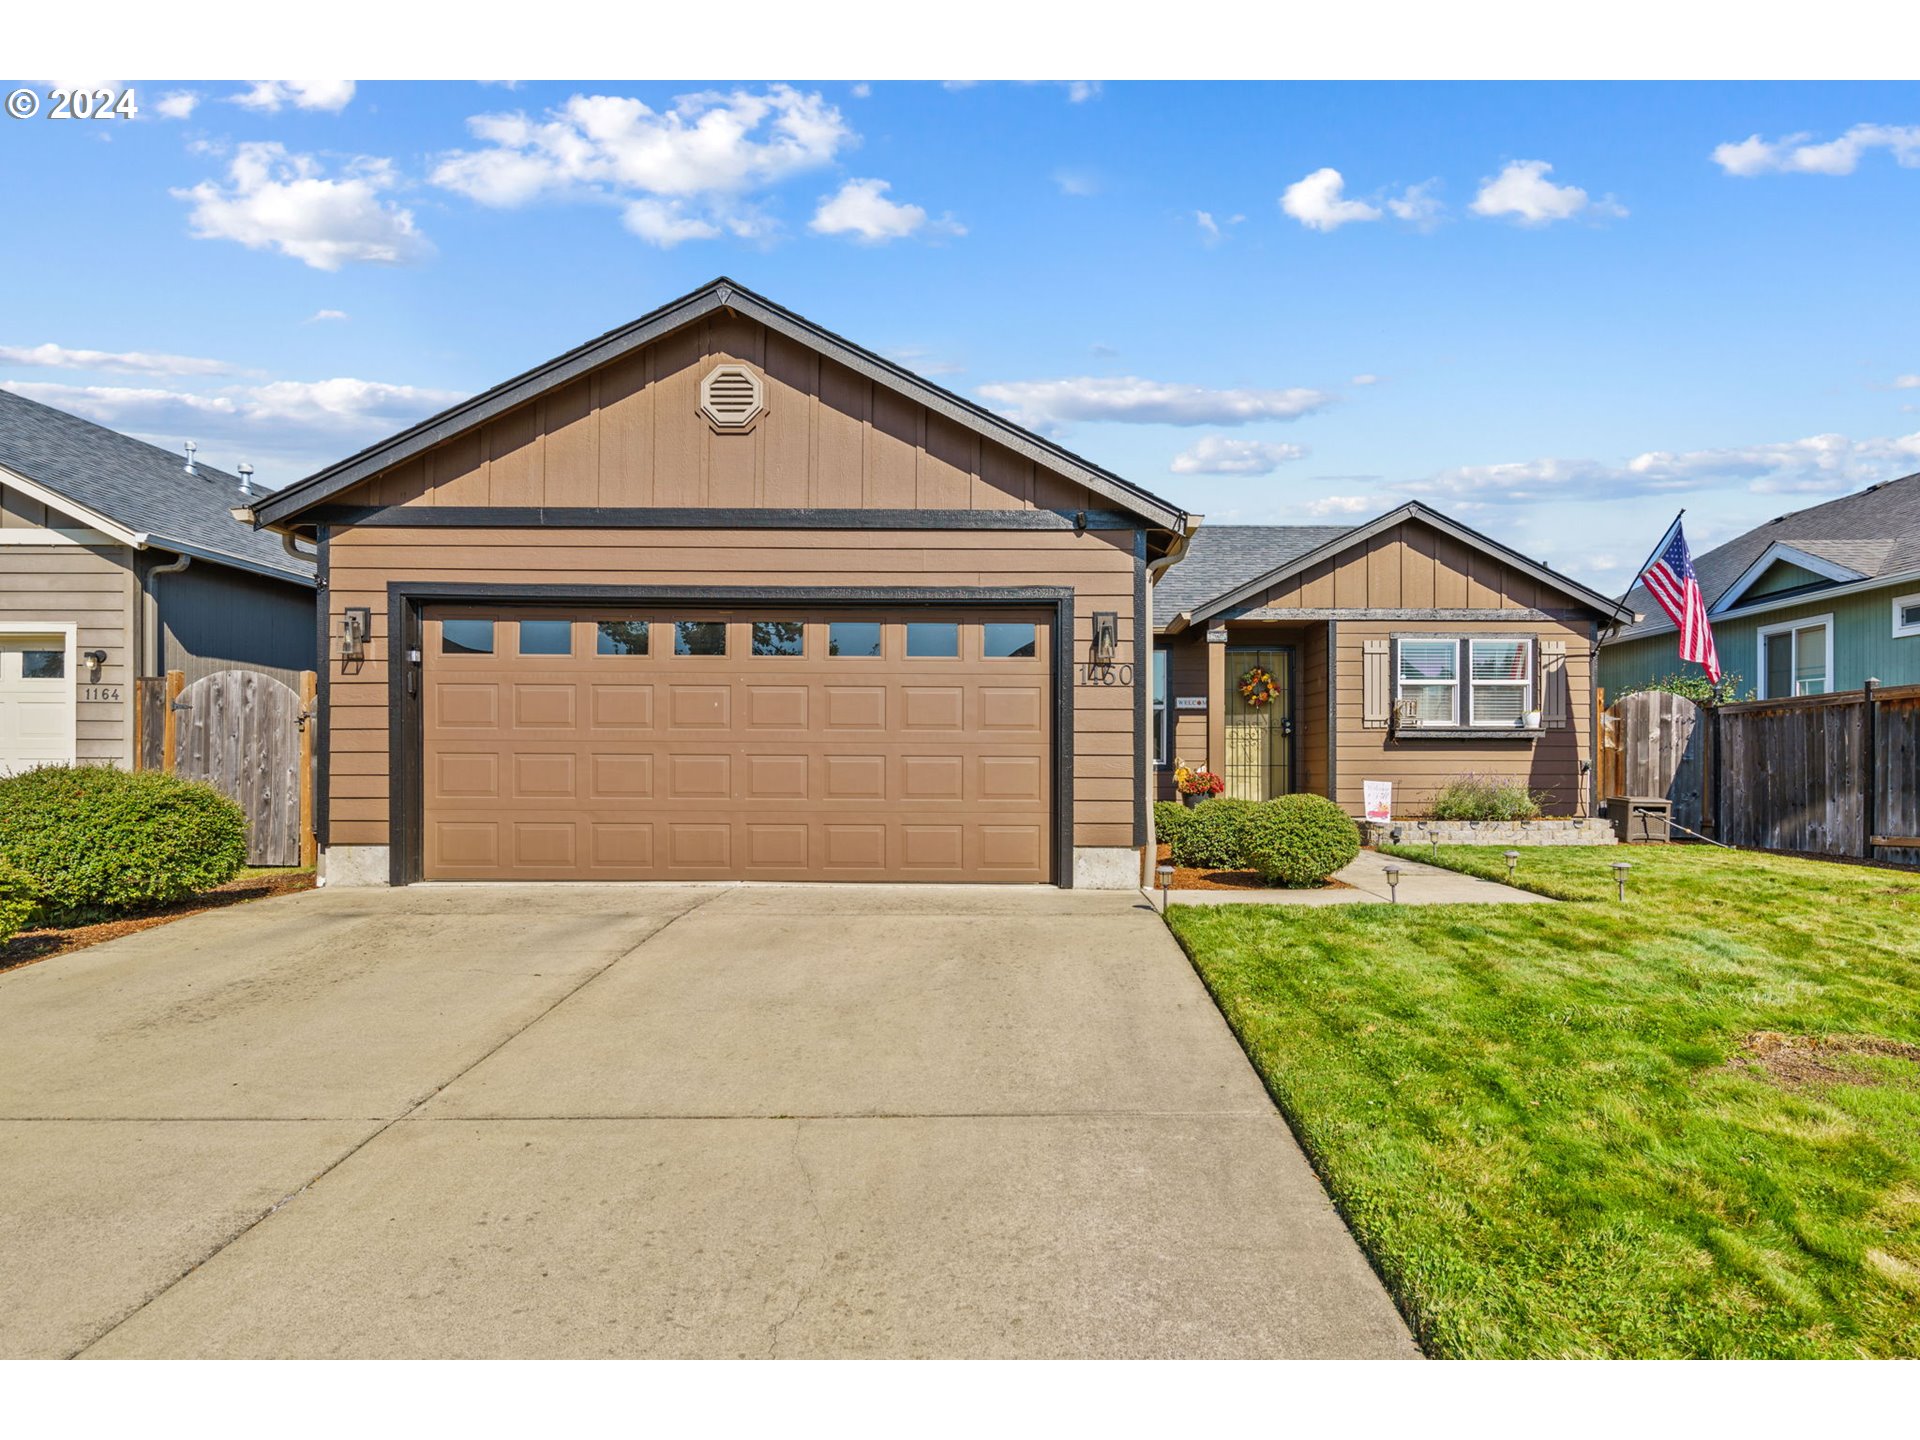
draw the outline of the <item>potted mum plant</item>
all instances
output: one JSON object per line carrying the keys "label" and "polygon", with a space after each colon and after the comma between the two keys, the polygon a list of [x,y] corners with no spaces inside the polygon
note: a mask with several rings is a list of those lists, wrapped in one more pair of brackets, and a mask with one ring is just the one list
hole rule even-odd
{"label": "potted mum plant", "polygon": [[1202,800],[1221,794],[1225,787],[1224,778],[1213,772],[1187,767],[1183,764],[1177,764],[1173,774],[1174,785],[1184,804],[1191,808]]}

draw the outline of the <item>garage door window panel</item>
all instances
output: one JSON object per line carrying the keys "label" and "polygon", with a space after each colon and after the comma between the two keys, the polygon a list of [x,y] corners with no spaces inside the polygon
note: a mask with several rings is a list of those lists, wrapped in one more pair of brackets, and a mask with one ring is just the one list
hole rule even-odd
{"label": "garage door window panel", "polygon": [[21,678],[27,680],[59,680],[65,678],[65,654],[63,649],[28,649],[21,652]]}
{"label": "garage door window panel", "polygon": [[596,654],[603,656],[645,656],[648,652],[649,630],[647,620],[601,620],[596,623]]}
{"label": "garage door window panel", "polygon": [[955,622],[909,622],[906,626],[906,654],[908,658],[941,659],[953,659],[959,656],[959,625]]}
{"label": "garage door window panel", "polygon": [[572,649],[572,622],[568,620],[540,619],[523,619],[517,623],[517,637],[518,653],[523,656],[569,656]]}
{"label": "garage door window panel", "polygon": [[441,653],[448,655],[490,655],[494,653],[494,622],[490,619],[450,618],[441,622]]}
{"label": "garage door window panel", "polygon": [[751,626],[751,653],[757,657],[788,657],[799,658],[804,656],[804,623],[798,620],[755,620]]}
{"label": "garage door window panel", "polygon": [[988,622],[983,627],[983,654],[987,659],[1034,659],[1037,653],[1037,626],[1032,622]]}
{"label": "garage door window panel", "polygon": [[675,622],[674,631],[675,640],[674,654],[685,657],[724,657],[727,653],[727,626],[724,621],[704,620],[683,620]]}
{"label": "garage door window panel", "polygon": [[879,659],[882,655],[882,627],[878,622],[862,621],[833,621],[829,627],[829,657],[844,659],[867,658]]}

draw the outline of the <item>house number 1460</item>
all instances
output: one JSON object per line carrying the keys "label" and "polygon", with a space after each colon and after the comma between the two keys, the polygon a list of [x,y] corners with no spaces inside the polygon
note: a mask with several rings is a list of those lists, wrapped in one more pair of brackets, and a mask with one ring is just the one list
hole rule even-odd
{"label": "house number 1460", "polygon": [[1134,684],[1134,667],[1131,663],[1111,664],[1101,664],[1088,663],[1076,666],[1076,683],[1081,686],[1130,687]]}

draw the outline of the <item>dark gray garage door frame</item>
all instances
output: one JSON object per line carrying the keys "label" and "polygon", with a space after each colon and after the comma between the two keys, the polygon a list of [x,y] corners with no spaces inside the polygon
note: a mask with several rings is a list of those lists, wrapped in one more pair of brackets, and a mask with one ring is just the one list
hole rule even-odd
{"label": "dark gray garage door frame", "polygon": [[389,881],[396,886],[419,882],[423,874],[424,791],[423,786],[424,709],[421,659],[425,607],[438,603],[477,603],[565,608],[615,604],[640,606],[686,604],[833,607],[1051,607],[1053,713],[1050,763],[1054,884],[1071,889],[1073,873],[1074,714],[1072,672],[1074,597],[1071,587],[814,587],[513,585],[467,582],[396,581],[388,583]]}

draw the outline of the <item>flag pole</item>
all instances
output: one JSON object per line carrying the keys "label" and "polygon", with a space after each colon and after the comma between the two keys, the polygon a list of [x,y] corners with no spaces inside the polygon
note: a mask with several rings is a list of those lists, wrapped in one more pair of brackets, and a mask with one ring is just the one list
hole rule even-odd
{"label": "flag pole", "polygon": [[[1675,530],[1680,526],[1685,510],[1684,506],[1676,515],[1641,565],[1633,573],[1615,608],[1623,607],[1633,588],[1640,583],[1641,578],[1666,547]],[[1600,642],[1601,646],[1609,642],[1619,630],[1623,622],[1616,618],[1612,623],[1605,638]]]}

